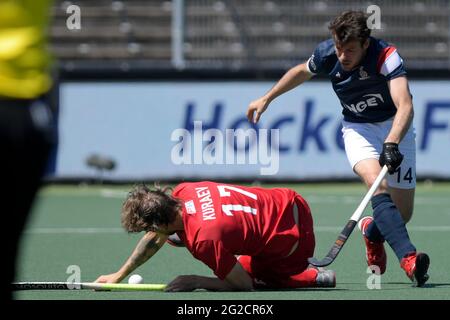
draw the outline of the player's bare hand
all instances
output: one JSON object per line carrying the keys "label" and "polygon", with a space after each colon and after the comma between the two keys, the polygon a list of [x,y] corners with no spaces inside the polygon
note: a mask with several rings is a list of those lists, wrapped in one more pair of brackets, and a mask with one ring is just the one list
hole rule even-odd
{"label": "player's bare hand", "polygon": [[120,276],[116,273],[112,273],[114,274],[104,275],[102,275],[95,280],[95,283],[118,283],[122,280]]}
{"label": "player's bare hand", "polygon": [[249,122],[254,123],[256,124],[259,120],[262,114],[267,108],[269,104],[269,102],[266,97],[262,97],[250,103],[247,110],[247,118]]}
{"label": "player's bare hand", "polygon": [[172,292],[192,291],[196,289],[198,284],[197,276],[193,275],[182,275],[177,277],[167,285],[165,291]]}

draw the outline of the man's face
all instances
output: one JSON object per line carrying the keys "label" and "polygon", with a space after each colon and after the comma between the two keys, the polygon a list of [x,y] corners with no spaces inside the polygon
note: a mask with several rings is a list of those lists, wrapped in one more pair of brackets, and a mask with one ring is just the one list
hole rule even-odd
{"label": "man's face", "polygon": [[357,66],[358,66],[364,56],[367,49],[369,45],[369,41],[368,38],[362,46],[359,41],[355,40],[350,41],[344,44],[335,41],[335,48],[336,54],[342,67],[346,71],[350,71]]}

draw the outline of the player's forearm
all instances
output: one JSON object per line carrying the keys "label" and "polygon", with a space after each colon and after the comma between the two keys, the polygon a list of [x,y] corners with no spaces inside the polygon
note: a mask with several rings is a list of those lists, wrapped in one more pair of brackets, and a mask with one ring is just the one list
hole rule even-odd
{"label": "player's forearm", "polygon": [[225,280],[221,280],[218,278],[212,277],[196,276],[196,282],[197,284],[196,289],[204,289],[212,291],[247,291],[251,289],[245,288],[235,287],[227,281]]}
{"label": "player's forearm", "polygon": [[410,127],[413,119],[414,113],[413,108],[412,97],[410,93],[407,77],[405,76],[395,78],[388,83],[390,89],[390,93],[393,101],[397,109],[397,111],[393,121],[392,127],[388,135],[385,140],[385,142],[391,142],[399,144],[403,138]]}
{"label": "player's forearm", "polygon": [[283,76],[269,92],[264,96],[269,103],[276,98],[282,94],[298,86],[309,79],[313,76],[308,72],[305,62],[292,68],[286,72]]}
{"label": "player's forearm", "polygon": [[399,144],[405,135],[409,128],[413,120],[414,113],[413,106],[411,101],[404,101],[398,106],[396,115],[394,118],[391,130],[384,142],[391,142]]}
{"label": "player's forearm", "polygon": [[126,262],[121,268],[118,272],[121,276],[121,280],[137,268],[148,260],[160,249],[167,239],[167,237],[153,232],[147,232],[142,238],[139,242],[131,255]]}

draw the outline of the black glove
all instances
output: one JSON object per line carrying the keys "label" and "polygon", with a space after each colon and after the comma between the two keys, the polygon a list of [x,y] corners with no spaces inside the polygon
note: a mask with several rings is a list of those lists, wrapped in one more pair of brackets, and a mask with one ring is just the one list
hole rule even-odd
{"label": "black glove", "polygon": [[383,144],[383,149],[380,156],[379,161],[380,165],[382,166],[386,165],[388,169],[389,174],[393,174],[395,171],[400,165],[402,161],[404,156],[401,154],[398,148],[398,144],[396,143],[392,143],[388,142]]}

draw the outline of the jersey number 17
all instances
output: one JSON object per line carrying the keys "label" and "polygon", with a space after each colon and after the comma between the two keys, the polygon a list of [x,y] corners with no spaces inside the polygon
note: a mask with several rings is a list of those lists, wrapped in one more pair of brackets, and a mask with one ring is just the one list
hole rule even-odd
{"label": "jersey number 17", "polygon": [[[230,186],[221,185],[217,186],[219,193],[220,197],[224,198],[225,197],[231,197],[231,191],[237,192],[254,200],[257,200],[257,195],[242,189],[236,187]],[[229,216],[233,216],[232,211],[241,211],[255,215],[257,214],[257,209],[239,204],[222,204],[222,211],[225,215]]]}

